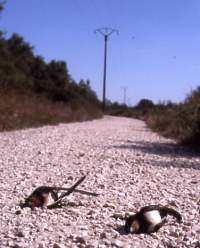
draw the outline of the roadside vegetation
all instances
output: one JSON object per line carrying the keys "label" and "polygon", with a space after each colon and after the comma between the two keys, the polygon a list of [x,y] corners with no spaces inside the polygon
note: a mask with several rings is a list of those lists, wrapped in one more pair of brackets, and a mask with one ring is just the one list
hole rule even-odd
{"label": "roadside vegetation", "polygon": [[182,103],[162,102],[155,104],[149,99],[144,99],[140,100],[138,104],[133,107],[129,107],[125,105],[121,105],[117,103],[113,103],[109,105],[108,112],[109,114],[119,116],[117,115],[123,116],[141,119],[145,121],[150,128],[155,131],[166,137],[172,138],[176,140],[181,144],[189,146],[196,150],[200,151],[200,86],[189,94]]}
{"label": "roadside vegetation", "polygon": [[[89,80],[81,80],[76,83],[69,73],[65,62],[53,60],[47,64],[42,57],[34,54],[34,48],[19,35],[15,33],[10,37],[6,38],[3,32],[0,32],[0,131],[31,127],[64,122],[79,121],[100,118],[102,114],[99,101],[95,93],[91,88]],[[0,11],[4,8],[0,3]]]}
{"label": "roadside vegetation", "polygon": [[157,105],[153,110],[149,111],[148,115],[146,120],[149,127],[167,137],[173,138],[177,140],[182,144],[188,145],[200,151],[200,87],[196,88],[198,89],[192,91],[186,98],[183,103],[178,104],[168,103]]}

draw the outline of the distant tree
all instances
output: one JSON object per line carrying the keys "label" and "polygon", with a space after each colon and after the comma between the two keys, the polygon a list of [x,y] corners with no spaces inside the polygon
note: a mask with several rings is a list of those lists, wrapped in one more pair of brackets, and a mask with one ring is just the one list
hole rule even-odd
{"label": "distant tree", "polygon": [[98,103],[99,105],[99,101],[95,92],[91,89],[90,82],[89,80],[84,81],[82,78],[79,82],[78,87],[79,85],[79,92],[83,97],[84,95],[84,98],[89,100],[95,103]]}
{"label": "distant tree", "polygon": [[152,100],[146,99],[141,99],[137,105],[135,106],[138,108],[143,109],[150,108],[154,107],[154,104]]}
{"label": "distant tree", "polygon": [[65,62],[63,61],[58,61],[52,60],[51,62],[47,64],[46,69],[47,69],[47,73],[49,80],[50,83],[51,81],[51,84],[49,88],[49,94],[50,98],[54,101],[62,101],[67,102],[71,97],[71,93],[67,92],[70,90],[68,90],[70,81],[70,76]]}
{"label": "distant tree", "polygon": [[47,68],[49,76],[53,82],[54,86],[54,88],[64,89],[67,85],[69,82],[69,76],[67,67],[65,62],[63,61],[58,61],[52,60],[47,66]]}
{"label": "distant tree", "polygon": [[[48,63],[46,63],[42,57],[34,55],[33,48],[29,43],[24,40],[25,39],[16,33],[12,34],[7,40],[4,35],[0,31],[0,90],[5,92],[14,91],[22,91],[26,93],[27,91],[42,95],[53,101],[69,102],[71,100],[77,103],[77,106],[86,104],[87,106],[94,105],[99,102],[95,92],[91,88],[89,80],[82,80],[77,84],[70,75],[66,63],[63,61],[59,61],[53,60]],[[0,11],[4,8],[0,1]]]}
{"label": "distant tree", "polygon": [[90,89],[90,81],[88,80],[85,82],[82,78],[79,82],[79,86],[83,91],[86,90],[84,91],[89,91]]}
{"label": "distant tree", "polygon": [[186,104],[192,104],[197,105],[195,104],[200,103],[200,86],[198,86],[197,89],[196,89],[190,92],[192,93],[188,94],[184,102]]}
{"label": "distant tree", "polygon": [[6,1],[2,1],[1,3],[0,1],[0,13],[3,11],[5,3],[6,3]]}
{"label": "distant tree", "polygon": [[53,87],[53,83],[50,79],[48,72],[47,67],[44,61],[44,59],[40,56],[36,56],[38,57],[35,57],[31,65],[31,75],[33,79],[34,83],[34,84],[33,88],[36,93],[46,93],[50,91]]}
{"label": "distant tree", "polygon": [[[4,32],[0,30],[0,48],[2,51],[2,45],[5,45]],[[0,2],[0,15],[2,11],[3,11],[5,2]],[[3,54],[0,54],[1,58],[2,56],[1,55]]]}
{"label": "distant tree", "polygon": [[111,100],[106,98],[105,100],[105,104],[107,108],[109,108],[113,106],[113,104]]}
{"label": "distant tree", "polygon": [[17,57],[19,57],[25,59],[31,57],[33,57],[33,47],[28,43],[24,41],[23,37],[15,33],[8,39],[8,49]]}

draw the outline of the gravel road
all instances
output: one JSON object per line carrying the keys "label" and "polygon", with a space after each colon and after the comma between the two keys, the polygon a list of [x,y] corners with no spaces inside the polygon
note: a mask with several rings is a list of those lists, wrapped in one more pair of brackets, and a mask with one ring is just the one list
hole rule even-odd
{"label": "gravel road", "polygon": [[[85,247],[89,248],[122,247],[126,248],[130,247],[143,248],[182,247],[195,248],[200,247],[200,155],[193,153],[185,148],[176,145],[174,141],[163,138],[149,130],[142,121],[131,119],[105,116],[103,119],[79,123],[64,124],[24,130],[0,133],[0,248],[14,247],[19,248],[44,248]],[[127,212],[135,212],[147,204],[170,204],[182,214],[184,220],[182,224],[175,223],[173,218],[169,218],[169,223],[160,229],[158,233],[151,235],[142,234],[138,235],[124,235],[123,230],[124,220],[120,218]],[[84,174],[88,175],[79,188],[96,192],[101,194],[97,197],[74,193],[66,198],[66,205],[61,208],[50,210],[45,208],[32,210],[28,208],[20,209],[18,204],[38,186],[45,185],[70,186]]]}

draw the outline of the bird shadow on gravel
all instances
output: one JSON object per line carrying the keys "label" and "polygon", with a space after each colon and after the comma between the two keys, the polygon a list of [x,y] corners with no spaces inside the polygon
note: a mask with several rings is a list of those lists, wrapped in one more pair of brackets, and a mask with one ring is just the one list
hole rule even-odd
{"label": "bird shadow on gravel", "polygon": [[120,227],[115,228],[115,232],[116,231],[121,235],[127,235],[129,234],[125,232],[124,225],[122,226],[118,226]]}
{"label": "bird shadow on gravel", "polygon": [[[195,169],[200,170],[200,162],[198,161],[194,162],[193,159],[200,159],[200,153],[195,152],[188,148],[174,143],[170,143],[142,141],[132,141],[128,140],[123,142],[125,144],[113,145],[112,148],[121,149],[125,149],[132,150],[136,152],[147,154],[157,155],[162,157],[168,157],[172,159],[172,161],[157,161],[153,164],[152,165],[164,167],[192,168]],[[177,159],[174,162],[173,159]],[[187,158],[187,161],[183,161],[184,159],[186,160]]]}

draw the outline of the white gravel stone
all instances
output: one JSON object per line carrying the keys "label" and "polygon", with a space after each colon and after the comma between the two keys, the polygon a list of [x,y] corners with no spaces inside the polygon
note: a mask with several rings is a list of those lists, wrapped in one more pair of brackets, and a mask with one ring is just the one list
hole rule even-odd
{"label": "white gravel stone", "polygon": [[[200,155],[194,153],[185,148],[179,146],[172,140],[163,138],[149,130],[142,121],[131,119],[105,116],[103,119],[78,123],[62,124],[55,126],[49,126],[18,131],[0,133],[0,247],[46,248],[55,247],[85,247],[89,248],[112,247],[157,248],[168,247],[199,247],[200,231]],[[154,235],[125,235],[122,231],[124,223],[124,217],[146,205],[157,204],[168,204],[180,211],[185,221],[181,224],[174,223],[173,218],[169,218],[169,222]],[[28,208],[20,209],[19,202],[32,192],[34,188],[43,185],[52,185],[69,187],[84,174],[88,175],[78,189],[92,191],[101,194],[97,197],[88,196],[75,193],[66,198],[66,205],[61,208],[51,210],[45,209],[38,209],[32,210]]]}
{"label": "white gravel stone", "polygon": [[66,248],[66,246],[63,246],[65,245],[55,243],[53,246],[53,248]]}
{"label": "white gravel stone", "polygon": [[125,247],[124,246],[124,242],[123,242],[119,240],[112,240],[112,246],[119,248]]}

